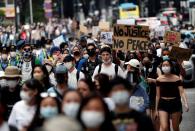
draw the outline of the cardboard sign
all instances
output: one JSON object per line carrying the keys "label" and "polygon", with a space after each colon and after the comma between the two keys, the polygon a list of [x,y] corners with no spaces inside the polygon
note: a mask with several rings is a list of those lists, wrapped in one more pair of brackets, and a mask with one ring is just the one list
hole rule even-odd
{"label": "cardboard sign", "polygon": [[178,32],[170,31],[166,31],[164,37],[164,42],[167,43],[179,44],[181,40],[181,34]]}
{"label": "cardboard sign", "polygon": [[101,32],[100,39],[100,41],[106,44],[112,44],[112,40],[113,32]]}
{"label": "cardboard sign", "polygon": [[97,37],[100,30],[99,26],[93,26],[92,29],[92,35],[96,37],[96,35]]}
{"label": "cardboard sign", "polygon": [[177,60],[181,61],[186,60],[187,62],[190,58],[192,54],[192,50],[190,49],[186,49],[174,46],[173,45],[170,55],[170,57]]}
{"label": "cardboard sign", "polygon": [[150,32],[149,30],[149,26],[139,26],[121,25],[114,25],[114,34],[113,38],[114,40],[113,45],[113,49],[129,51],[130,50],[138,50],[143,51],[148,49],[149,43],[149,36]]}
{"label": "cardboard sign", "polygon": [[86,34],[88,33],[88,30],[86,26],[82,25],[80,25],[80,32]]}
{"label": "cardboard sign", "polygon": [[100,21],[99,24],[99,26],[100,30],[105,31],[109,31],[110,30],[110,26],[109,22]]}
{"label": "cardboard sign", "polygon": [[54,39],[53,42],[54,46],[55,46],[59,47],[62,42],[65,42],[65,40],[63,36],[64,35],[60,35],[60,36]]}

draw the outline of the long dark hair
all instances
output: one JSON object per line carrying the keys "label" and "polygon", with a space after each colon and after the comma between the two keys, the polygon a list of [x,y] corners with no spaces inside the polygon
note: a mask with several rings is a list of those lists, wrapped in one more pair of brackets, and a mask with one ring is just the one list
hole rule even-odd
{"label": "long dark hair", "polygon": [[35,67],[34,66],[31,76],[32,74],[32,79],[33,77],[33,76],[35,68],[40,68],[43,72],[44,76],[43,81],[42,79],[42,83],[46,91],[48,89],[53,86],[52,85],[50,82],[49,74],[45,66],[46,65],[35,65]]}
{"label": "long dark hair", "polygon": [[88,85],[90,92],[95,92],[95,85],[90,78],[85,78],[81,79],[78,81],[83,82]]}
{"label": "long dark hair", "polygon": [[[35,129],[43,126],[45,119],[41,117],[40,113],[41,103],[44,99],[49,98],[47,97],[45,98],[41,98],[41,100],[39,104],[35,113],[34,118],[33,118],[31,123],[30,126],[29,126],[27,131],[34,131]],[[53,99],[56,101],[59,114],[61,113],[61,104],[59,100],[55,97]]]}
{"label": "long dark hair", "polygon": [[115,131],[115,129],[112,123],[111,116],[111,114],[106,103],[104,101],[101,96],[96,93],[92,93],[92,94],[85,98],[83,100],[81,103],[81,104],[77,117],[78,120],[82,125],[86,130],[86,128],[84,124],[81,119],[81,114],[83,110],[83,109],[91,100],[96,99],[100,100],[103,106],[105,115],[105,121],[101,124],[100,129],[102,131],[107,131],[108,129],[112,131]]}

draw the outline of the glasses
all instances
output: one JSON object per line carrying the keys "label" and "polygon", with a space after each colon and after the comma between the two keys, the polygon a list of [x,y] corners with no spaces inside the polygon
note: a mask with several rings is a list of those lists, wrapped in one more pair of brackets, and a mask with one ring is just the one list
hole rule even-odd
{"label": "glasses", "polygon": [[52,93],[50,93],[44,92],[39,95],[43,98],[50,97],[54,97],[52,98],[57,97],[57,94],[55,93],[50,92]]}

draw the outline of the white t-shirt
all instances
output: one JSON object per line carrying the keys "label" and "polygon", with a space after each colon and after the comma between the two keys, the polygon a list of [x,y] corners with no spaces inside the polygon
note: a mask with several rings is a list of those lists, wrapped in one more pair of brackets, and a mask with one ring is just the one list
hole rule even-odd
{"label": "white t-shirt", "polygon": [[31,62],[27,62],[23,61],[22,68],[22,81],[27,81],[25,80],[31,79],[32,67],[32,62],[30,61]]}
{"label": "white t-shirt", "polygon": [[[101,65],[101,69],[100,73],[107,74],[109,77],[109,79],[113,79],[115,76],[116,75],[115,70],[115,65],[113,62],[110,66],[106,66],[103,64]],[[121,66],[118,66],[118,71],[117,75],[122,77],[125,78],[123,70],[119,67]],[[99,65],[97,66],[96,67],[93,74],[92,79],[94,82],[94,78],[98,73],[99,69]]]}
{"label": "white t-shirt", "polygon": [[4,121],[0,127],[0,131],[10,131],[8,124],[5,122]]}
{"label": "white t-shirt", "polygon": [[9,118],[8,123],[10,125],[14,126],[19,130],[23,129],[25,127],[29,126],[35,114],[36,110],[36,106],[31,106],[27,105],[25,101],[22,100],[18,102],[14,105]]}
{"label": "white t-shirt", "polygon": [[[77,82],[78,84],[77,77],[77,69],[76,68],[71,72],[72,73],[68,72],[68,87],[71,89],[76,89],[77,87]],[[81,72],[80,72],[79,76],[79,80],[85,78],[84,74]]]}

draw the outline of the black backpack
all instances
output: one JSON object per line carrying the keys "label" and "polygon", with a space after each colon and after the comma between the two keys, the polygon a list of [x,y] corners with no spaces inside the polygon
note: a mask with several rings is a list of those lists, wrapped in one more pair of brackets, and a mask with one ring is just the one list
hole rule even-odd
{"label": "black backpack", "polygon": [[[118,73],[118,66],[119,65],[115,64],[115,74],[117,77]],[[102,64],[99,64],[98,74],[101,72]]]}

